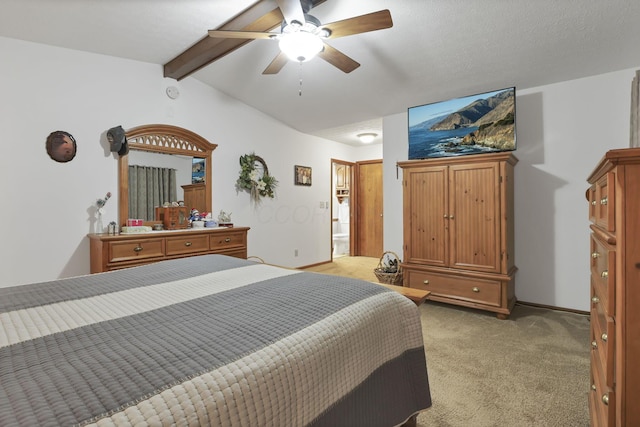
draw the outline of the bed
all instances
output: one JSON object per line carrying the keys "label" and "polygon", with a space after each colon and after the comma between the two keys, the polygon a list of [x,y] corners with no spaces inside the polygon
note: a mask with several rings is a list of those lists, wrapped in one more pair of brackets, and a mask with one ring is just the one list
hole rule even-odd
{"label": "bed", "polygon": [[232,426],[400,426],[431,405],[431,400],[419,313],[414,303],[397,293],[369,282],[278,267],[222,255],[205,255],[166,261],[122,270],[0,289],[0,426],[70,425],[91,426],[151,425]]}

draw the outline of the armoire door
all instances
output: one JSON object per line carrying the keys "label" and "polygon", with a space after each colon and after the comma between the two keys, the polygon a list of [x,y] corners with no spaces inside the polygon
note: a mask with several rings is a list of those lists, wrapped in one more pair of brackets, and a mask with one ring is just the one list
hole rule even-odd
{"label": "armoire door", "polygon": [[354,255],[373,257],[380,257],[383,253],[383,198],[382,159],[373,161],[356,162],[356,208],[354,229],[355,235]]}
{"label": "armoire door", "polygon": [[405,171],[403,200],[405,204],[404,210],[405,214],[404,225],[405,246],[404,251],[406,257],[405,262],[434,265],[443,267],[448,265],[449,242],[448,231],[448,181],[447,166],[436,166],[410,169]]}
{"label": "armoire door", "polygon": [[449,166],[449,206],[448,210],[450,243],[449,262],[450,267],[470,270],[492,272],[500,272],[501,267],[500,248],[500,202],[501,188],[499,163],[495,162],[466,165],[462,164]]}

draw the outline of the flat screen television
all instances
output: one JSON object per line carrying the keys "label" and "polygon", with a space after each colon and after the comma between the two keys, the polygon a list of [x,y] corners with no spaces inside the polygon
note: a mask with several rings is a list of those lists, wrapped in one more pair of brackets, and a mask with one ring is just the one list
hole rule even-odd
{"label": "flat screen television", "polygon": [[408,160],[438,157],[448,157],[516,150],[515,109],[515,87],[504,89],[428,104],[408,108],[409,147]]}

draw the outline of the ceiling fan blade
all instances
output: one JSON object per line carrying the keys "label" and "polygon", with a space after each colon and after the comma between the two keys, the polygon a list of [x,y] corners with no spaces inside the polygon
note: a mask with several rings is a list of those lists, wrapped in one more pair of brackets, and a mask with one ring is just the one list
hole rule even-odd
{"label": "ceiling fan blade", "polygon": [[272,61],[263,72],[262,74],[277,74],[284,66],[289,60],[287,56],[283,52],[279,52],[279,53]]}
{"label": "ceiling fan blade", "polygon": [[320,26],[320,29],[327,29],[331,32],[328,38],[335,38],[384,29],[392,27],[393,23],[389,10],[383,10],[371,13],[339,21],[337,21]]}
{"label": "ceiling fan blade", "polygon": [[360,66],[360,64],[343,53],[325,43],[324,44],[324,49],[318,55],[318,56],[336,67],[345,73],[349,73],[354,70]]}
{"label": "ceiling fan blade", "polygon": [[252,39],[269,39],[276,38],[279,34],[277,33],[250,31],[219,30],[209,30],[208,33],[209,37],[220,38]]}
{"label": "ceiling fan blade", "polygon": [[283,15],[286,22],[290,25],[294,20],[304,25],[305,21],[304,12],[300,2],[300,0],[277,0],[277,4]]}

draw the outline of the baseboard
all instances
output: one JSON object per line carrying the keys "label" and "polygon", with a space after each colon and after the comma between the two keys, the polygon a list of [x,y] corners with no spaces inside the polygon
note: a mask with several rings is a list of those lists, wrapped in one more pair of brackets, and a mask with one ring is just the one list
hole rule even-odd
{"label": "baseboard", "polygon": [[550,309],[552,310],[568,312],[583,315],[590,315],[590,312],[586,311],[579,310],[566,308],[534,303],[527,302],[518,300],[515,305],[522,305],[540,308]]}
{"label": "baseboard", "polygon": [[332,260],[327,260],[329,261],[325,261],[313,264],[303,266],[295,267],[298,269],[303,270],[309,268],[316,267],[321,265],[328,264],[332,263]]}

